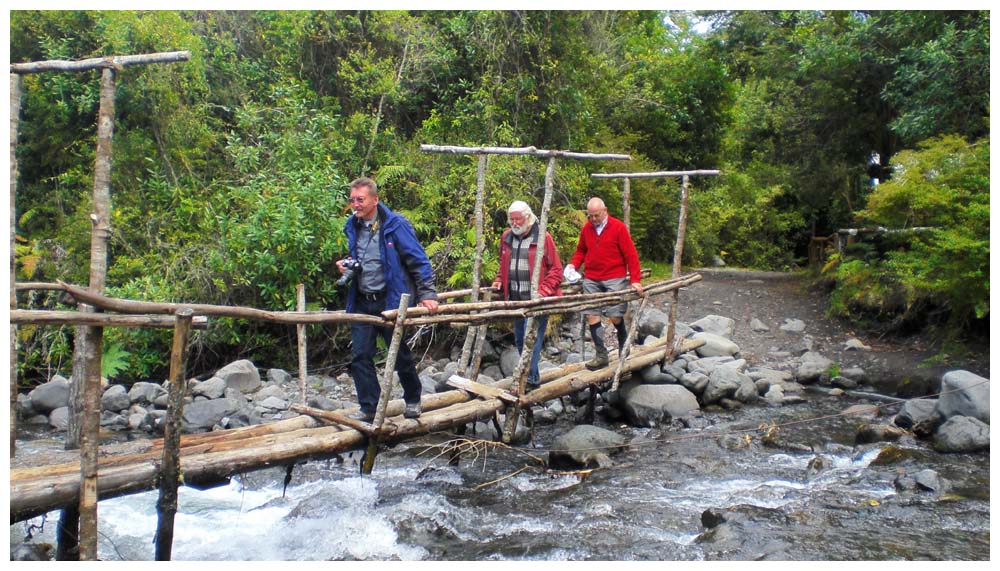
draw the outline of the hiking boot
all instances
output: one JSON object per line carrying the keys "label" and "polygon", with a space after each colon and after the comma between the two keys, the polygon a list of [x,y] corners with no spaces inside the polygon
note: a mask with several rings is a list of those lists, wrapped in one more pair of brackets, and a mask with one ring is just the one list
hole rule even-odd
{"label": "hiking boot", "polygon": [[417,403],[407,403],[403,414],[404,418],[411,419],[418,418],[421,414],[421,405],[418,401]]}
{"label": "hiking boot", "polygon": [[607,349],[602,350],[598,349],[595,357],[586,363],[585,366],[588,370],[595,370],[607,367],[609,362]]}
{"label": "hiking boot", "polygon": [[352,419],[368,423],[371,423],[375,418],[375,412],[368,412],[361,410],[355,412],[348,415],[347,416]]}

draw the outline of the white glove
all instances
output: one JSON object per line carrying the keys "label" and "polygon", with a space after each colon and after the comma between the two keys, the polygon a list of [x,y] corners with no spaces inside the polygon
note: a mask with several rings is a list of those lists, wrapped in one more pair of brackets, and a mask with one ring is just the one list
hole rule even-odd
{"label": "white glove", "polygon": [[579,281],[582,277],[575,269],[575,268],[572,264],[568,264],[564,269],[563,275],[566,280],[570,283],[575,283]]}

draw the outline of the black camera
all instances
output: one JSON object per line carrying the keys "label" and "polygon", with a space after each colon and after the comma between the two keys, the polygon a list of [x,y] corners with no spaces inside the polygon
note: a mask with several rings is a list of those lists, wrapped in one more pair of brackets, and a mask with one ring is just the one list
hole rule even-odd
{"label": "black camera", "polygon": [[348,285],[355,276],[356,272],[361,268],[361,262],[350,257],[341,260],[344,270],[340,278],[335,282],[337,286],[342,287]]}

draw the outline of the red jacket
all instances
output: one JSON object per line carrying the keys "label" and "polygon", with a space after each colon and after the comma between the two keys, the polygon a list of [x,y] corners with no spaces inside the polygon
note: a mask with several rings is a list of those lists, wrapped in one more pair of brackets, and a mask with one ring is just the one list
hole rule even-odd
{"label": "red jacket", "polygon": [[[540,297],[561,296],[562,292],[559,286],[562,281],[562,267],[554,241],[551,235],[546,231],[545,238],[545,252],[542,259],[538,289]],[[513,249],[511,231],[509,227],[503,234],[500,241],[500,258],[498,275],[494,282],[495,286],[498,282],[501,293],[501,299],[507,300],[509,296],[508,284],[510,263]],[[531,231],[535,238],[530,245],[528,258],[530,271],[534,271],[537,248],[538,223],[535,223]]]}
{"label": "red jacket", "polygon": [[593,280],[605,280],[625,277],[627,273],[632,283],[641,282],[640,264],[637,251],[626,226],[619,220],[609,216],[602,234],[598,236],[592,223],[587,222],[581,231],[576,250],[570,263],[576,268],[584,267],[584,277]]}

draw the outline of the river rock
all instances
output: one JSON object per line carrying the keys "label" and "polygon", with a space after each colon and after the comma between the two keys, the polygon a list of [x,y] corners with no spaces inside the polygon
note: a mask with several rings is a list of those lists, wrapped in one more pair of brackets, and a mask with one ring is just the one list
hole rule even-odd
{"label": "river rock", "polygon": [[701,373],[709,376],[715,369],[724,364],[735,360],[732,356],[726,355],[721,356],[707,357],[693,360],[688,363],[688,371]]}
{"label": "river rock", "polygon": [[735,330],[735,321],[730,318],[717,315],[708,315],[690,324],[691,328],[697,331],[711,333],[730,340]]}
{"label": "river rock", "polygon": [[769,332],[770,328],[760,320],[756,318],[752,318],[749,323],[749,326],[752,332],[760,333]]}
{"label": "river rock", "polygon": [[717,367],[709,377],[709,382],[701,396],[703,404],[712,404],[724,398],[732,398],[740,402],[747,403],[755,402],[758,397],[757,388],[751,378],[735,369],[727,367]]}
{"label": "river rock", "polygon": [[58,408],[68,406],[69,402],[70,385],[70,381],[59,375],[54,375],[51,380],[38,386],[31,390],[28,394],[33,410],[39,413],[46,414]]}
{"label": "river rock", "polygon": [[941,380],[941,395],[938,400],[937,412],[945,419],[955,416],[965,416],[975,418],[987,424],[990,422],[990,380],[965,370],[954,370],[944,374]]}
{"label": "river rock", "polygon": [[844,342],[844,350],[864,350],[866,351],[871,350],[871,347],[866,345],[861,341],[853,337]]}
{"label": "river rock", "polygon": [[929,434],[921,434],[914,428],[920,426],[932,426],[931,434],[942,421],[936,411],[937,403],[937,399],[912,399],[906,401],[899,410],[892,422],[903,429],[912,430],[920,436],[928,436]]}
{"label": "river rock", "polygon": [[255,365],[249,360],[244,359],[235,361],[216,371],[215,376],[223,379],[228,387],[235,388],[245,393],[252,392],[258,389],[262,383],[259,372]]}
{"label": "river rock", "polygon": [[705,340],[705,344],[695,350],[699,356],[703,357],[722,356],[732,356],[738,354],[740,350],[738,345],[732,341],[722,336],[706,332],[697,332],[692,335],[693,339]]}
{"label": "river rock", "polygon": [[209,399],[215,399],[220,398],[224,395],[227,385],[225,380],[218,376],[214,376],[206,380],[194,383],[191,388],[191,394],[194,396],[203,396]]}
{"label": "river rock", "polygon": [[284,384],[292,381],[292,375],[283,369],[275,368],[267,369],[266,378],[269,383]]}
{"label": "river rock", "polygon": [[515,346],[510,346],[502,351],[499,363],[503,376],[511,376],[515,369],[520,358],[520,355]]}
{"label": "river rock", "polygon": [[947,481],[942,478],[935,470],[929,469],[925,469],[913,475],[916,486],[919,488],[927,491],[941,493],[946,491],[950,487]]}
{"label": "river rock", "polygon": [[906,434],[906,431],[894,425],[886,424],[866,424],[859,425],[855,438],[855,444],[867,444],[877,442],[891,442],[896,441]]}
{"label": "river rock", "polygon": [[935,436],[934,448],[940,452],[970,453],[989,450],[989,425],[973,417],[961,416],[953,416],[945,421],[936,431]]}
{"label": "river rock", "polygon": [[264,386],[253,395],[254,401],[260,401],[269,397],[276,397],[280,399],[286,399],[287,397],[286,393],[280,386],[272,384]]}
{"label": "river rock", "polygon": [[805,323],[799,319],[785,319],[785,322],[778,328],[782,331],[793,333],[800,333],[804,331],[806,327]]}
{"label": "river rock", "polygon": [[663,372],[658,364],[655,363],[646,367],[645,367],[640,371],[639,375],[643,383],[648,384],[668,384],[675,383],[677,379],[673,377],[673,376]]}
{"label": "river rock", "polygon": [[117,384],[109,387],[103,394],[101,398],[101,411],[118,412],[128,409],[131,404],[131,400],[125,387]]}
{"label": "river rock", "polygon": [[50,426],[57,431],[66,431],[68,428],[70,411],[68,406],[63,406],[52,410],[49,414],[48,421]]}
{"label": "river rock", "polygon": [[667,326],[669,322],[669,315],[660,309],[653,307],[647,307],[639,318],[637,326],[637,332],[638,338],[643,338],[647,336],[662,337],[666,332]]}
{"label": "river rock", "polygon": [[696,395],[701,395],[709,383],[709,378],[706,374],[698,372],[692,372],[686,373],[678,380],[680,384]]}
{"label": "river rock", "polygon": [[258,405],[266,409],[282,411],[288,409],[289,404],[288,401],[278,397],[273,396],[269,396],[257,402]]}
{"label": "river rock", "polygon": [[683,386],[674,384],[664,385],[650,385],[640,384],[634,381],[630,381],[621,385],[619,393],[621,399],[619,406],[631,423],[637,426],[653,426],[668,422],[672,419],[685,418],[700,415],[700,407],[694,394]]}
{"label": "river rock", "polygon": [[595,466],[605,467],[611,464],[609,456],[619,453],[623,450],[622,446],[627,442],[626,438],[614,432],[591,425],[579,425],[554,440],[549,455],[549,466],[572,468],[580,466]]}
{"label": "river rock", "polygon": [[144,405],[153,404],[159,396],[166,394],[166,390],[159,384],[151,382],[140,381],[133,384],[129,390],[129,396],[132,403]]}
{"label": "river rock", "polygon": [[235,414],[239,409],[239,403],[232,399],[221,398],[209,400],[196,401],[184,407],[183,414],[183,423],[185,430],[192,432],[203,430],[207,430],[220,423],[224,417]]}
{"label": "river rock", "polygon": [[800,359],[800,364],[795,373],[795,379],[799,382],[805,384],[819,382],[829,378],[829,371],[832,364],[831,360],[816,352],[809,351],[803,354]]}

